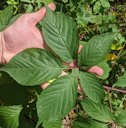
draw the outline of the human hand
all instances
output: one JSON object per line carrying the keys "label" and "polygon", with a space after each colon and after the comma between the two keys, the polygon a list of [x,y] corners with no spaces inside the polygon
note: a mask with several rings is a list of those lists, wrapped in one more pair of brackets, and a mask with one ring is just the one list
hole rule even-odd
{"label": "human hand", "polygon": [[[24,14],[17,19],[16,22],[11,25],[2,32],[4,40],[3,49],[3,55],[4,63],[6,63],[14,56],[18,53],[28,48],[44,48],[44,43],[41,32],[36,28],[36,24],[41,20],[42,20],[46,12],[46,8],[44,7],[37,11],[38,12]],[[52,10],[55,10],[55,4],[52,3],[47,6]]]}

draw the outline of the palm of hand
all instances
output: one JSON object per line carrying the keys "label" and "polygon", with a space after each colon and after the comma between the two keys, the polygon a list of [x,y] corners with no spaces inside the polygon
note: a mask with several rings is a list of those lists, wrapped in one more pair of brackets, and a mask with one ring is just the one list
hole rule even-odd
{"label": "palm of hand", "polygon": [[[25,14],[24,14],[18,18],[16,22],[11,25],[6,29],[3,31],[4,41],[5,39],[4,50],[4,57],[6,62],[7,62],[14,56],[18,53],[28,48],[44,48],[44,42],[42,36],[42,35],[38,29],[37,27],[36,29],[36,24],[41,20],[42,20],[46,12],[46,9],[44,7],[39,10],[39,11],[33,13]],[[55,10],[55,6],[52,2],[52,4],[48,5],[50,9]]]}

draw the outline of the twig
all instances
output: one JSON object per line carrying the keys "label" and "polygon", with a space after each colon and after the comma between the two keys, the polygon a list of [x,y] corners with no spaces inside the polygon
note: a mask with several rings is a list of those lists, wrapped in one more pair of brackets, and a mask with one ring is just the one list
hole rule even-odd
{"label": "twig", "polygon": [[105,90],[114,91],[119,92],[125,94],[126,94],[126,91],[124,90],[111,87],[107,86],[103,86]]}
{"label": "twig", "polygon": [[113,112],[111,100],[111,95],[110,90],[107,90],[107,92],[109,96],[109,107],[111,112]]}

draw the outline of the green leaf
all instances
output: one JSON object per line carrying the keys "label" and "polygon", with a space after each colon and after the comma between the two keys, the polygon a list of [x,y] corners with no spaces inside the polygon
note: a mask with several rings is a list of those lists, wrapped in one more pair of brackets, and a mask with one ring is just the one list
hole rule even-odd
{"label": "green leaf", "polygon": [[8,26],[15,22],[22,14],[18,14],[16,15],[12,18],[11,18]]}
{"label": "green leaf", "polygon": [[93,11],[95,12],[96,15],[100,10],[101,8],[101,4],[98,0],[93,7]]}
{"label": "green leaf", "polygon": [[100,0],[101,4],[104,8],[109,8],[110,6],[109,0]]}
{"label": "green leaf", "polygon": [[126,87],[126,70],[123,75],[124,76],[119,77],[116,83],[113,84],[113,87],[116,87],[114,86],[119,87]]}
{"label": "green leaf", "polygon": [[43,0],[43,2],[46,6],[47,5],[51,3],[55,1],[52,0]]}
{"label": "green leaf", "polygon": [[42,126],[45,128],[62,128],[62,121],[53,121],[51,122],[45,121]]}
{"label": "green leaf", "polygon": [[96,121],[89,118],[80,118],[76,120],[75,120],[73,124],[73,127],[71,128],[108,128],[107,125],[107,124]]}
{"label": "green leaf", "polygon": [[38,49],[36,48],[37,49],[30,48],[32,49],[28,49],[18,54],[7,64],[1,70],[6,72],[14,79],[19,83],[22,85],[36,85],[41,84],[45,82],[50,80],[51,79],[58,77],[61,73],[63,69],[62,64],[60,61],[49,52],[46,50]]}
{"label": "green leaf", "polygon": [[37,111],[39,120],[39,124],[40,123],[44,121],[54,121],[62,119],[62,118],[68,114],[70,110],[74,107],[76,101],[77,95],[77,91],[78,79],[75,79],[72,75],[68,75],[59,78],[52,83],[50,85],[47,89],[43,90],[43,91],[40,95],[37,101]]}
{"label": "green leaf", "polygon": [[0,10],[0,31],[4,30],[9,23],[11,18],[12,18],[13,12],[13,7],[11,6],[8,7],[3,10]]}
{"label": "green leaf", "polygon": [[0,77],[1,79],[2,75],[0,72]]}
{"label": "green leaf", "polygon": [[77,35],[77,27],[74,21],[71,17],[67,16],[62,13],[56,12],[54,12],[47,8],[46,16],[45,17],[42,24],[42,30],[43,36],[47,44],[62,60],[66,62],[71,62],[75,59],[77,58],[78,47],[79,43]]}
{"label": "green leaf", "polygon": [[19,116],[22,109],[22,107],[18,105],[19,106],[0,106],[0,125],[5,128],[17,128],[19,125]]}
{"label": "green leaf", "polygon": [[79,66],[90,67],[95,65],[99,63],[104,60],[106,56],[109,52],[111,48],[112,43],[116,36],[116,34],[114,33],[104,33],[106,34],[101,34],[93,37],[88,41],[82,49],[80,54],[79,55]]}
{"label": "green leaf", "polygon": [[122,126],[126,126],[126,111],[124,110],[122,110],[118,115],[116,118],[116,122],[120,125]]}
{"label": "green leaf", "polygon": [[105,60],[96,65],[103,69],[103,73],[104,71],[103,75],[99,76],[98,77],[102,79],[106,79],[109,75],[109,73],[111,69],[106,61]]}
{"label": "green leaf", "polygon": [[84,72],[80,72],[80,77],[79,75],[80,81],[81,87],[82,87],[85,93],[89,98],[90,99],[97,103],[102,102],[104,98],[105,94],[103,87],[101,84],[100,80],[94,75],[89,73]]}
{"label": "green leaf", "polygon": [[89,117],[90,116],[96,120],[104,122],[108,123],[106,122],[112,122],[113,118],[113,115],[112,114],[107,107],[107,106],[104,105],[99,103],[96,103],[92,101],[87,98],[81,102],[81,104],[83,108],[87,113],[88,115],[89,113]]}

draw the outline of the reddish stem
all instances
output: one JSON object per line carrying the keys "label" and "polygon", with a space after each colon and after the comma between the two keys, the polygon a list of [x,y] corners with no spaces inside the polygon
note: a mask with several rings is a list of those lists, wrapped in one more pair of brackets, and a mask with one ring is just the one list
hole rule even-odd
{"label": "reddish stem", "polygon": [[124,90],[119,89],[107,86],[103,86],[105,90],[114,91],[119,92],[125,94],[126,94],[126,91]]}

